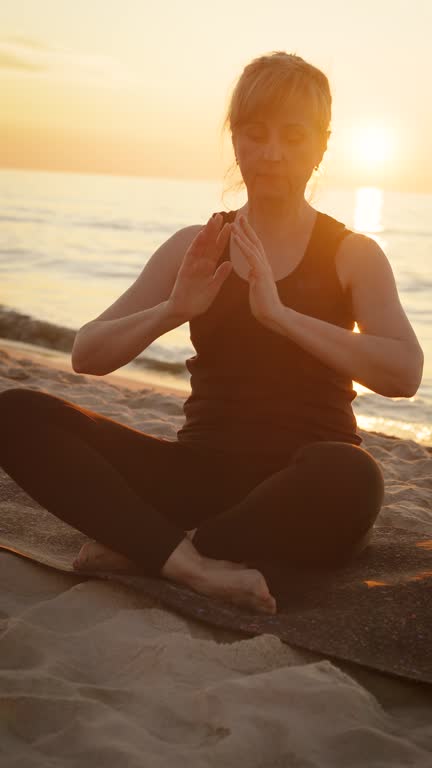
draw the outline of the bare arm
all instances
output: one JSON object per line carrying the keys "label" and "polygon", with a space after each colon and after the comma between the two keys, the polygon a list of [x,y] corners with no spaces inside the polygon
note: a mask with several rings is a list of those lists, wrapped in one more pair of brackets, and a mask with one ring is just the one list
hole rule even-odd
{"label": "bare arm", "polygon": [[136,280],[110,307],[97,317],[80,328],[76,335],[71,356],[72,367],[76,372],[97,375],[105,375],[127,364],[163,334],[187,321],[186,317],[179,317],[168,302],[184,255],[193,239],[202,228],[200,225],[192,225],[178,231],[159,247],[149,260]]}
{"label": "bare arm", "polygon": [[153,307],[120,318],[109,320],[95,320],[88,323],[80,329],[79,347],[75,342],[72,354],[72,366],[76,372],[102,376],[107,374],[125,365],[136,357],[156,339],[165,333],[182,324],[185,320],[174,315],[168,300],[160,303]]}
{"label": "bare arm", "polygon": [[288,307],[283,307],[271,324],[274,330],[287,336],[326,365],[340,372],[373,391],[387,397],[413,397],[419,388],[423,372],[424,354],[413,329],[401,305],[391,265],[379,245],[372,239],[357,233],[352,235],[343,242],[350,260],[350,284],[354,314],[360,333],[355,333],[327,322],[295,311]]}

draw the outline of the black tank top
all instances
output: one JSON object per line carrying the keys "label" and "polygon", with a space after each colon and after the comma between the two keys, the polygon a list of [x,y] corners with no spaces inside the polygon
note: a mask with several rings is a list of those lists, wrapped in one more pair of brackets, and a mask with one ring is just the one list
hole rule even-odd
{"label": "black tank top", "polygon": [[[197,353],[185,362],[191,377],[191,393],[183,407],[186,421],[177,433],[178,440],[224,453],[287,460],[299,446],[313,441],[334,440],[360,445],[362,441],[356,430],[357,424],[351,405],[357,394],[351,379],[330,368],[287,337],[267,328],[254,317],[250,309],[248,296],[249,283],[232,270],[208,310],[190,321],[190,339]],[[312,316],[352,331],[354,323],[349,291],[344,293],[336,272],[335,255],[342,239],[352,232],[343,223],[317,210],[317,216],[306,251],[299,265],[276,284],[282,303],[301,313]],[[224,221],[234,221],[237,211],[223,212]],[[218,263],[229,259],[229,240]]]}

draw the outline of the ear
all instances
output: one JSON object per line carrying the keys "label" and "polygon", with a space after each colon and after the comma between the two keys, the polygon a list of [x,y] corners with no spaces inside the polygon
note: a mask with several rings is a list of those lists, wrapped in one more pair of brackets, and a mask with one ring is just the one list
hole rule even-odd
{"label": "ear", "polygon": [[327,131],[324,136],[320,141],[319,143],[317,161],[316,166],[320,164],[325,153],[327,149],[328,140],[331,134],[331,131]]}
{"label": "ear", "polygon": [[235,156],[235,160],[238,166],[238,160],[237,153],[236,149],[235,142],[236,141],[232,140],[233,151]]}
{"label": "ear", "polygon": [[326,130],[324,137],[322,141],[322,145],[323,155],[325,151],[326,151],[328,143],[329,137],[330,139],[331,132],[329,129],[327,132]]}

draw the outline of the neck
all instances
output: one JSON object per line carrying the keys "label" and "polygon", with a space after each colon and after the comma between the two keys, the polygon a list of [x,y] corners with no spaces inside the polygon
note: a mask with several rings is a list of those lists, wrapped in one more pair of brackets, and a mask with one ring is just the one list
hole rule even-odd
{"label": "neck", "polygon": [[241,210],[259,237],[265,241],[270,242],[283,241],[298,234],[302,231],[312,212],[311,206],[302,197],[295,200],[262,198],[258,199],[249,199]]}

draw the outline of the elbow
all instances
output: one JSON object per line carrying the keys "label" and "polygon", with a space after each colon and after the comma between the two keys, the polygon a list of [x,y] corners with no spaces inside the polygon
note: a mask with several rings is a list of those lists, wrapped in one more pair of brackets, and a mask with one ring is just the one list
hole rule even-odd
{"label": "elbow", "polygon": [[84,366],[82,365],[82,361],[79,360],[76,348],[76,340],[72,349],[71,356],[71,365],[74,372],[79,373],[85,373]]}
{"label": "elbow", "polygon": [[401,397],[409,398],[414,397],[418,390],[420,386],[422,379],[422,374],[423,370],[422,369],[416,373],[415,377],[411,376],[407,381],[405,378],[404,384],[401,388],[400,394],[396,396]]}
{"label": "elbow", "polygon": [[71,361],[71,365],[74,372],[79,374],[84,372],[81,367],[77,364],[75,360],[72,357]]}
{"label": "elbow", "polygon": [[[83,330],[90,324],[87,324],[78,330],[75,336],[71,352],[71,365],[74,372],[79,373],[90,373],[89,366],[85,364],[85,357],[83,345]],[[88,356],[88,349],[87,351],[87,358]]]}
{"label": "elbow", "polygon": [[392,398],[409,398],[414,397],[418,390],[422,381],[424,357],[423,350],[419,347],[413,351],[411,347],[408,355],[402,356],[401,354],[398,364],[394,364],[391,368],[388,366],[384,369],[374,369],[375,381],[368,384],[358,379],[354,379],[371,390],[385,397]]}
{"label": "elbow", "polygon": [[421,382],[421,376],[417,376],[415,379],[412,377],[408,379],[406,375],[402,378],[400,377],[392,377],[391,383],[387,382],[387,386],[381,386],[372,390],[383,396],[391,398],[412,398],[417,392]]}
{"label": "elbow", "polygon": [[93,367],[87,366],[81,363],[79,363],[77,359],[72,357],[71,359],[71,363],[73,371],[79,374],[84,374],[98,376],[103,376],[112,371],[96,371]]}
{"label": "elbow", "polygon": [[82,365],[80,365],[78,354],[79,339],[79,335],[82,329],[79,329],[76,334],[74,340],[71,352],[71,365],[74,372],[79,373],[83,373]]}
{"label": "elbow", "polygon": [[388,394],[386,395],[395,398],[410,398],[414,396],[418,390],[420,382],[418,380],[415,382],[411,380],[407,381],[406,378],[402,381],[399,380],[397,386],[393,386],[392,390],[392,394]]}
{"label": "elbow", "polygon": [[420,386],[423,377],[424,355],[422,348],[419,346],[417,350],[417,355],[415,361],[411,367],[409,380],[406,383],[406,393],[402,396],[409,397],[413,397],[417,392]]}
{"label": "elbow", "polygon": [[419,380],[418,378],[415,382],[410,382],[410,384],[409,385],[405,387],[404,392],[399,396],[409,398],[414,397],[418,390],[421,382],[421,376]]}
{"label": "elbow", "polygon": [[89,373],[88,369],[85,368],[87,367],[81,363],[83,362],[78,360],[77,356],[72,353],[71,358],[71,366],[74,372],[80,374]]}
{"label": "elbow", "polygon": [[76,351],[73,346],[71,354],[71,366],[74,372],[78,373],[82,373],[82,366],[80,366],[76,352]]}
{"label": "elbow", "polygon": [[393,397],[404,398],[409,398],[413,397],[416,393],[418,389],[418,386],[417,388],[409,387],[410,388],[405,387],[403,390],[399,391],[397,395],[393,395]]}

